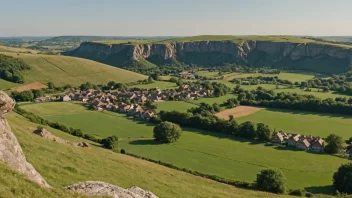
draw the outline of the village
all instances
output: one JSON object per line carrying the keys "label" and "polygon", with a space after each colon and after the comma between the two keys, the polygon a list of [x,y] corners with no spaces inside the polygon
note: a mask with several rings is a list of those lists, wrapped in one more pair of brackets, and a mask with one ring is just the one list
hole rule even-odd
{"label": "village", "polygon": [[323,139],[319,137],[307,136],[298,134],[294,134],[286,133],[285,133],[281,131],[274,133],[271,140],[271,143],[280,145],[285,144],[289,148],[294,148],[296,149],[309,151],[316,152],[324,152],[324,139]]}

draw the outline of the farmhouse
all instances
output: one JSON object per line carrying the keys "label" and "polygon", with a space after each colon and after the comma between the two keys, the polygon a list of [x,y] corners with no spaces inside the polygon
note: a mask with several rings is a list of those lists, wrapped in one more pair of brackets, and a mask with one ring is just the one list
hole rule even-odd
{"label": "farmhouse", "polygon": [[271,142],[275,144],[279,144],[283,143],[284,139],[284,137],[282,133],[280,132],[276,132],[278,133],[273,134],[271,141]]}
{"label": "farmhouse", "polygon": [[300,140],[298,140],[296,144],[296,148],[302,150],[309,150],[310,146],[310,143],[306,137],[302,137],[304,138],[300,138]]}
{"label": "farmhouse", "polygon": [[315,152],[323,152],[324,150],[324,140],[321,138],[317,138],[315,139],[314,139],[312,143],[311,150]]}
{"label": "farmhouse", "polygon": [[296,147],[296,143],[299,141],[300,135],[298,134],[293,134],[290,138],[289,136],[287,143],[288,147]]}
{"label": "farmhouse", "polygon": [[60,101],[71,101],[71,98],[67,95],[62,96],[60,97]]}

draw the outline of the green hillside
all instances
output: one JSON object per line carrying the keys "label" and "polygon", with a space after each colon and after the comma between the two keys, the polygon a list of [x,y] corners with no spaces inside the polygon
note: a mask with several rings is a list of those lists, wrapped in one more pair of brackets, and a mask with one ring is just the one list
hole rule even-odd
{"label": "green hillside", "polygon": [[1,52],[3,54],[20,58],[21,59],[30,66],[30,70],[22,73],[26,82],[24,83],[39,82],[43,83],[52,82],[57,85],[63,85],[67,84],[74,85],[78,85],[86,82],[90,82],[95,84],[106,83],[112,80],[119,82],[131,82],[146,79],[146,76],[100,63],[93,61],[80,58],[50,55],[32,54]]}
{"label": "green hillside", "polygon": [[[118,154],[102,148],[98,146],[91,146],[87,148],[74,147],[49,141],[31,133],[30,129],[38,126],[28,121],[21,116],[15,113],[10,113],[7,117],[13,131],[21,145],[27,158],[54,189],[44,189],[33,183],[25,179],[21,175],[9,170],[5,165],[0,164],[0,181],[2,184],[0,190],[1,197],[78,197],[70,192],[61,189],[63,187],[77,182],[91,180],[102,181],[114,184],[126,188],[135,185],[147,190],[151,191],[160,197],[220,197],[287,197],[262,192],[239,189],[231,186],[218,183],[211,180],[205,179],[148,162],[124,155]],[[51,128],[47,128],[52,134],[73,142],[78,142],[82,140]]]}

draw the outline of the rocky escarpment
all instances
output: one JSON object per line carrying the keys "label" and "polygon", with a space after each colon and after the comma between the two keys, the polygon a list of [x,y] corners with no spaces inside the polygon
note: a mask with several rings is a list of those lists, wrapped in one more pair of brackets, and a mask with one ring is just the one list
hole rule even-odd
{"label": "rocky escarpment", "polygon": [[[313,66],[312,70],[318,70],[325,66],[318,66],[327,63],[327,67],[332,66],[331,73],[335,73],[342,72],[352,64],[352,49],[344,46],[333,45],[328,43],[317,43],[313,42],[307,43],[279,42],[255,40],[250,40],[237,43],[230,41],[201,41],[177,42],[162,44],[154,43],[144,44],[117,44],[109,45],[92,42],[85,42],[81,44],[79,48],[67,54],[68,55],[86,58],[117,66],[126,66],[128,63],[145,59],[158,65],[163,61],[167,62],[171,60],[175,60],[189,64],[190,63],[202,66],[211,65],[222,65],[225,63],[236,63],[252,65],[258,63],[263,64],[257,66],[268,66],[275,65],[280,68],[286,65],[280,65],[280,60],[285,60],[287,64],[287,60],[297,63],[296,66],[305,65],[302,69],[310,68],[310,64]],[[329,72],[325,67],[326,72]]]}
{"label": "rocky escarpment", "polygon": [[11,168],[24,174],[31,180],[36,182],[45,187],[49,187],[49,185],[30,163],[28,163],[25,157],[21,147],[18,142],[15,136],[12,132],[10,126],[5,118],[6,114],[10,112],[14,108],[15,102],[5,93],[0,90],[0,160],[8,164]]}
{"label": "rocky escarpment", "polygon": [[114,185],[99,181],[85,181],[87,182],[82,182],[65,187],[66,189],[71,190],[88,195],[93,196],[110,196],[116,198],[156,198],[158,197],[149,191],[146,191],[140,188],[135,186],[128,189],[125,189]]}

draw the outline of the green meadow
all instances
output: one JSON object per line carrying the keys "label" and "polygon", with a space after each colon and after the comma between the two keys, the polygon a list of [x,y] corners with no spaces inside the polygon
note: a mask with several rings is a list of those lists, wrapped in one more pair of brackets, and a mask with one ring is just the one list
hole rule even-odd
{"label": "green meadow", "polygon": [[177,83],[175,83],[164,81],[153,81],[155,82],[148,84],[144,84],[132,85],[129,87],[134,88],[147,89],[158,88],[162,90],[171,89],[176,89],[179,87],[175,84]]}
{"label": "green meadow", "polygon": [[285,110],[271,109],[263,109],[251,115],[238,118],[237,119],[238,122],[250,121],[266,123],[277,130],[282,130],[286,132],[293,133],[297,133],[307,135],[313,135],[323,137],[325,137],[331,134],[336,134],[342,137],[347,140],[348,138],[352,137],[352,116],[341,115],[333,114],[320,114],[308,112],[296,111]]}
{"label": "green meadow", "polygon": [[160,112],[161,110],[168,111],[172,111],[174,110],[182,112],[187,112],[187,110],[193,107],[198,107],[196,106],[198,105],[194,104],[184,101],[167,101],[163,102],[155,103],[157,104],[157,108]]}
{"label": "green meadow", "polygon": [[0,80],[0,90],[4,90],[19,86],[21,86],[21,84],[18,84],[14,83],[1,79]]}
{"label": "green meadow", "polygon": [[[80,128],[86,133],[97,135],[104,137],[111,135],[116,135],[121,138],[119,145],[120,148],[126,149],[127,152],[173,164],[177,166],[215,175],[234,180],[253,181],[260,170],[269,167],[273,167],[280,168],[286,175],[290,188],[302,188],[314,192],[327,192],[331,183],[332,175],[342,163],[348,162],[348,160],[328,155],[320,154],[313,154],[302,151],[292,151],[264,145],[259,143],[234,138],[216,133],[201,131],[193,129],[184,129],[182,136],[178,142],[171,144],[157,144],[151,139],[144,140],[130,139],[127,137],[152,137],[153,125],[141,121],[129,119],[123,115],[111,112],[92,112],[77,104],[69,103],[39,103],[22,106],[25,110],[30,111],[46,119],[59,122],[72,127]],[[319,128],[314,131],[319,134]],[[299,122],[295,125],[302,125]],[[263,120],[263,115],[259,117]],[[295,115],[299,117],[303,115]]]}

